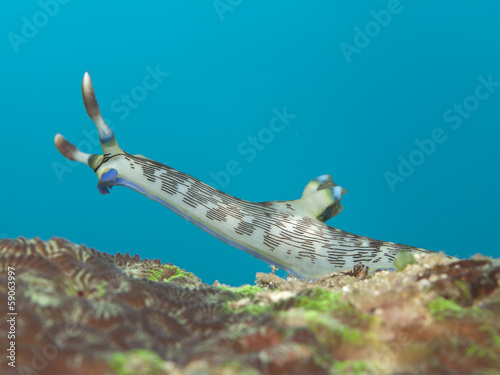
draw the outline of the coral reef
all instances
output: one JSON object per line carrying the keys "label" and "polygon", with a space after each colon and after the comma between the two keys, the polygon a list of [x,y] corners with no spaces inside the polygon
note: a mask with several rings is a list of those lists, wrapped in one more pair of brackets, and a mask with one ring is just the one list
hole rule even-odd
{"label": "coral reef", "polygon": [[467,260],[452,260],[438,254],[404,255],[394,265],[399,271],[370,272],[361,265],[350,271],[327,275],[313,282],[289,278],[285,280],[272,273],[257,273],[256,285],[235,288],[218,284],[205,285],[194,275],[173,265],[126,254],[110,255],[57,237],[46,241],[21,238],[0,240],[0,312],[3,317],[0,329],[3,344],[9,332],[9,306],[8,269],[14,269],[15,287],[15,368],[9,366],[9,356],[0,355],[0,373],[5,374],[103,374],[423,374],[495,374],[500,367],[500,262],[479,256]]}

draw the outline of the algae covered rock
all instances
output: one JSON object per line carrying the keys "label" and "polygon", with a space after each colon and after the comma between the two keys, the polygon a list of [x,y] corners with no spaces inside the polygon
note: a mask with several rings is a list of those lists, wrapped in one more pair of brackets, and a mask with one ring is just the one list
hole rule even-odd
{"label": "algae covered rock", "polygon": [[5,374],[378,374],[416,374],[427,373],[460,374],[494,374],[500,367],[500,266],[498,261],[480,257],[455,262],[437,254],[419,255],[398,265],[401,271],[368,273],[362,266],[354,270],[328,275],[312,282],[290,278],[286,280],[272,274],[257,274],[257,284],[237,288],[215,284],[211,286],[204,284],[194,275],[173,265],[126,254],[110,255],[57,237],[46,241],[21,238],[0,241],[0,311],[5,318],[0,326],[2,338],[15,334],[2,350],[10,355],[0,357],[0,373]]}

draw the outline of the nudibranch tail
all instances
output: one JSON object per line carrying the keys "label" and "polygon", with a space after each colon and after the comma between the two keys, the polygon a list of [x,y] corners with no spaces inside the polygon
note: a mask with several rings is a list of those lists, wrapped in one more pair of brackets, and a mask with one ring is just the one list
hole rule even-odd
{"label": "nudibranch tail", "polygon": [[322,175],[317,177],[307,184],[304,190],[301,198],[296,204],[298,205],[313,218],[323,222],[325,222],[342,212],[343,208],[341,204],[342,194],[344,194],[348,191],[334,183],[331,175]]}

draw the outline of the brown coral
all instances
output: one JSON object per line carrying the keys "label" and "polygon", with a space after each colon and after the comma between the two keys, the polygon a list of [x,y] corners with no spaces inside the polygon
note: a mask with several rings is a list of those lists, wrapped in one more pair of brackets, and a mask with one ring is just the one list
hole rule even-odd
{"label": "brown coral", "polygon": [[476,300],[492,293],[498,288],[498,280],[500,280],[500,266],[492,266],[491,262],[486,260],[477,260],[469,259],[458,261],[444,265],[437,265],[424,271],[417,279],[434,279],[433,287],[440,290],[440,294],[454,300],[462,305],[470,306]]}
{"label": "brown coral", "polygon": [[[8,307],[7,268],[14,267],[16,286],[16,369],[8,367],[6,356],[0,357],[1,374],[109,374],[111,369],[118,373],[191,374],[201,371],[211,374],[238,374],[248,371],[255,374],[347,374],[478,373],[500,367],[500,288],[500,267],[494,260],[482,259],[455,262],[437,255],[423,255],[401,272],[378,272],[370,274],[361,266],[354,270],[325,276],[313,283],[292,278],[284,280],[273,274],[257,274],[260,286],[235,289],[205,285],[193,275],[172,265],[125,254],[110,255],[57,237],[47,241],[19,238],[0,241],[0,313],[7,317]],[[8,328],[4,321],[0,327],[0,337],[6,337]]]}

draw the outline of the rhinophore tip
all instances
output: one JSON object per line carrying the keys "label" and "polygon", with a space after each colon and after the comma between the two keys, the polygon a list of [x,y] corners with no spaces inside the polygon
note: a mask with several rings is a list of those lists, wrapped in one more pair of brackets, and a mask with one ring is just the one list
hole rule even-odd
{"label": "rhinophore tip", "polygon": [[[123,152],[118,145],[111,129],[105,122],[101,115],[100,110],[95,95],[90,76],[86,71],[81,85],[84,104],[87,113],[96,125],[99,134],[99,138],[104,155],[114,155]],[[69,160],[76,161],[83,163],[95,170],[103,160],[103,155],[92,154],[88,154],[81,151],[74,145],[69,142],[60,134],[56,134],[54,139],[55,145],[59,152]]]}
{"label": "rhinophore tip", "polygon": [[104,153],[117,153],[121,151],[117,143],[112,130],[106,123],[102,117],[97,100],[96,99],[92,81],[88,72],[85,72],[82,82],[82,95],[86,112],[95,124],[98,131],[101,145]]}
{"label": "rhinophore tip", "polygon": [[82,94],[85,108],[87,113],[92,120],[95,121],[102,118],[97,100],[96,99],[95,94],[90,76],[88,72],[85,72],[82,82]]}
{"label": "rhinophore tip", "polygon": [[54,142],[56,147],[61,154],[69,160],[76,161],[89,165],[88,162],[90,155],[81,151],[74,145],[65,139],[62,135],[58,133],[54,138]]}

